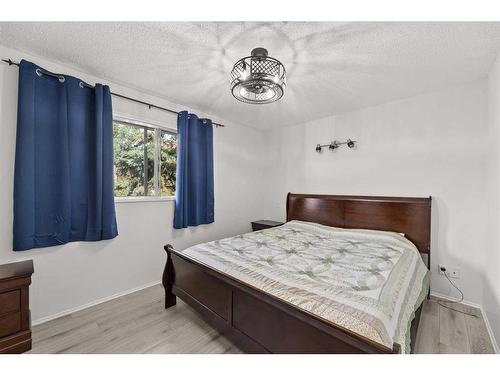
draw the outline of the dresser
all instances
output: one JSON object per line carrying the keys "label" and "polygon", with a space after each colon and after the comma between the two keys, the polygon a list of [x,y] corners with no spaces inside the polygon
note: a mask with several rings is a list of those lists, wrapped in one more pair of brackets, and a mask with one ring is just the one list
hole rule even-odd
{"label": "dresser", "polygon": [[31,349],[31,328],[29,302],[29,286],[31,282],[31,276],[33,273],[33,260],[19,262],[0,265],[0,353],[21,353]]}

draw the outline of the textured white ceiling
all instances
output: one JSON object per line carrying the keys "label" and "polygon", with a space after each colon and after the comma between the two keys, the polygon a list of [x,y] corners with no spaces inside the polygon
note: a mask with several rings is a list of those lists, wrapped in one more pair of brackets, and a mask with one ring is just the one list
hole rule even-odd
{"label": "textured white ceiling", "polygon": [[[87,72],[162,96],[174,102],[207,111],[217,116],[251,126],[264,128],[294,124],[418,94],[486,77],[500,46],[500,23],[374,23],[370,22],[338,23],[289,22],[277,23],[210,22],[204,23],[131,23],[124,22],[94,23],[5,23],[0,23],[0,44],[80,67]],[[235,61],[249,54],[253,47],[264,46],[272,56],[282,61],[287,69],[287,87],[284,97],[279,102],[263,105],[253,105],[241,103],[234,99],[229,90],[229,73]]]}

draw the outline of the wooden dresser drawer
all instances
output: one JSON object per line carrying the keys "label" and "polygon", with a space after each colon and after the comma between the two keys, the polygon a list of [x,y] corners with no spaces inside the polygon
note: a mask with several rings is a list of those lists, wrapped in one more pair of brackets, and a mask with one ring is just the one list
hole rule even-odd
{"label": "wooden dresser drawer", "polygon": [[31,349],[31,329],[29,303],[29,286],[31,283],[31,277],[33,273],[33,260],[26,260],[26,261],[4,264],[0,264],[0,354],[7,353],[11,354],[24,352]]}
{"label": "wooden dresser drawer", "polygon": [[21,330],[21,315],[19,311],[15,313],[8,314],[0,317],[0,337],[1,337],[13,334]]}
{"label": "wooden dresser drawer", "polygon": [[7,292],[0,293],[0,315],[11,312],[15,312],[20,310],[20,290],[15,290]]}

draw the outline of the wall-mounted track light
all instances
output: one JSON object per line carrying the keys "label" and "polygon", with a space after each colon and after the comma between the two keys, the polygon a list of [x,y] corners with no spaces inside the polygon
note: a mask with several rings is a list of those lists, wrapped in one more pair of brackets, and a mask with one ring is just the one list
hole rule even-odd
{"label": "wall-mounted track light", "polygon": [[338,148],[342,145],[346,145],[350,148],[354,148],[357,141],[354,141],[350,139],[348,139],[344,142],[339,142],[335,140],[328,144],[317,144],[316,147],[316,152],[320,153],[321,152],[323,147],[328,147],[328,149],[333,151],[334,150]]}

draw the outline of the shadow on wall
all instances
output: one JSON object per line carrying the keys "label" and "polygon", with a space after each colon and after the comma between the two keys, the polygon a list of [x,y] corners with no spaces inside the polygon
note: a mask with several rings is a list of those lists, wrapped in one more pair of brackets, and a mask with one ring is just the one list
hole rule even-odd
{"label": "shadow on wall", "polygon": [[[368,74],[374,69],[374,62],[360,62],[359,56],[344,53],[340,56],[331,52],[335,47],[351,43],[359,36],[391,26],[380,23],[375,24],[346,22],[318,24],[308,32],[298,37],[290,37],[290,22],[265,22],[253,23],[249,22],[235,27],[228,26],[224,33],[216,35],[216,44],[211,49],[204,45],[198,46],[207,50],[203,58],[213,70],[211,77],[204,77],[196,75],[191,77],[192,82],[196,83],[202,80],[206,83],[201,89],[206,93],[205,97],[211,98],[207,104],[197,103],[203,110],[227,108],[228,103],[226,94],[222,95],[227,89],[227,84],[220,82],[226,82],[228,73],[237,59],[249,54],[251,47],[267,47],[271,55],[284,63],[287,71],[287,79],[294,81],[296,87],[314,87],[324,92],[332,91],[332,85],[325,80],[317,82],[318,71],[322,71],[324,67],[333,68],[338,75],[356,72]],[[297,123],[304,122],[318,114],[309,110],[304,90],[295,90],[289,85],[285,99],[290,107],[301,107],[300,117],[296,118]],[[255,121],[267,121],[266,111],[255,111],[256,107],[238,106],[239,115],[243,111],[251,113]],[[310,56],[308,51],[312,46],[316,46],[318,51],[323,51],[321,59]],[[348,95],[352,94],[352,87],[342,87],[338,85],[333,89]],[[185,85],[186,77],[181,77],[173,85]],[[184,41],[185,35],[179,35],[179,43]],[[241,46],[249,46],[247,51],[241,52]],[[194,27],[202,28],[199,24],[193,22]],[[280,107],[283,103],[277,103],[276,107]],[[320,117],[330,114],[325,112]]]}

